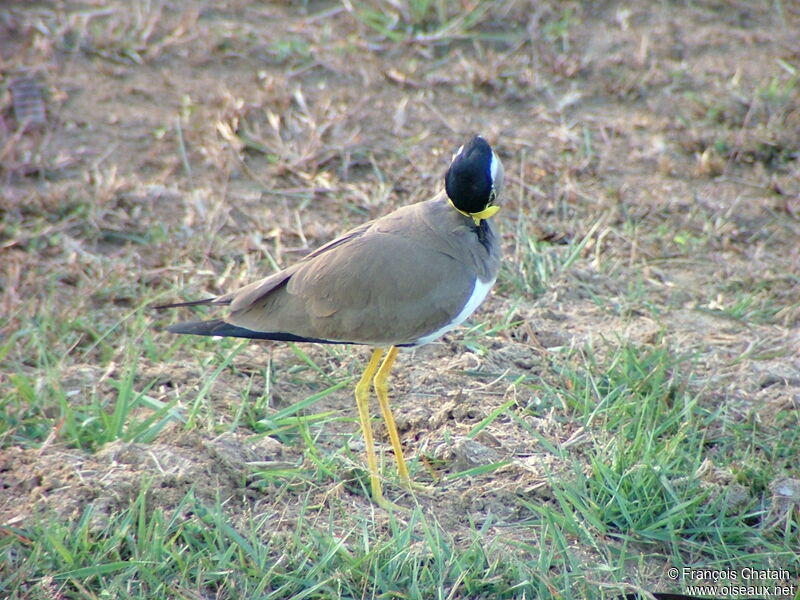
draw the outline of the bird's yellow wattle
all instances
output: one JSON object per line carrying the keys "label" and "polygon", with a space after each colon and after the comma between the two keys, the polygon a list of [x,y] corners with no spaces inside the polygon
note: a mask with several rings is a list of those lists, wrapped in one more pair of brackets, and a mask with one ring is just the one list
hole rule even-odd
{"label": "bird's yellow wattle", "polygon": [[452,200],[448,198],[451,205],[456,211],[465,216],[472,218],[476,226],[479,225],[481,220],[487,219],[493,216],[499,211],[500,207],[495,205],[488,206],[482,211],[471,213],[458,209],[452,201]]}

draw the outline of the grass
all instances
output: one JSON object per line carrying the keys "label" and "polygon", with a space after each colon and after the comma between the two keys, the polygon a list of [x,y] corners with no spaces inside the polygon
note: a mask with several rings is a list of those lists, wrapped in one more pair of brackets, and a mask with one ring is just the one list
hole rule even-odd
{"label": "grass", "polygon": [[414,0],[406,3],[397,3],[378,1],[352,2],[352,14],[361,23],[380,37],[391,42],[422,41],[444,41],[460,38],[471,39],[478,36],[475,29],[499,3],[493,2],[474,3],[465,10],[455,10],[442,0]]}
{"label": "grass", "polygon": [[599,221],[593,224],[580,240],[567,244],[566,250],[537,239],[535,233],[530,230],[533,221],[527,219],[519,219],[515,236],[515,245],[512,251],[513,260],[503,263],[498,285],[499,289],[510,293],[532,298],[540,296],[553,285],[553,282],[566,273],[586,249],[595,236],[600,225]]}
{"label": "grass", "polygon": [[[731,515],[725,515],[725,491],[704,484],[703,467],[707,446],[721,442],[709,439],[709,433],[722,415],[697,406],[698,397],[687,391],[679,370],[684,361],[661,348],[649,349],[624,346],[616,349],[605,369],[583,372],[567,369],[563,375],[568,394],[554,389],[566,406],[576,412],[580,421],[599,438],[597,443],[605,452],[591,456],[588,473],[576,468],[577,479],[558,492],[559,501],[574,523],[588,522],[602,535],[625,541],[658,547],[665,555],[677,557],[687,550],[694,553],[708,549],[709,538],[723,543],[725,555],[709,557],[713,560],[738,558],[743,560],[752,541],[751,527],[744,520],[758,516],[758,508],[750,507]],[[597,366],[591,349],[587,349],[587,363]],[[720,550],[711,545],[712,553]]]}
{"label": "grass", "polygon": [[[148,506],[147,484],[126,510],[98,528],[88,507],[74,524],[45,519],[29,530],[9,532],[22,544],[37,540],[31,552],[7,555],[10,578],[0,584],[0,592],[23,590],[35,598],[57,593],[61,597],[179,597],[195,594],[234,594],[240,597],[279,598],[359,597],[367,588],[377,595],[423,598],[456,596],[512,598],[524,593],[548,594],[549,586],[577,584],[568,573],[561,577],[546,576],[552,566],[564,569],[563,553],[539,550],[529,561],[510,560],[498,554],[495,545],[487,546],[479,529],[465,547],[448,536],[441,526],[416,509],[401,521],[392,517],[385,527],[378,528],[370,519],[354,522],[349,530],[337,533],[329,529],[336,514],[302,518],[293,528],[276,513],[259,515],[237,526],[230,521],[220,503],[204,506],[189,492],[173,511],[167,512]],[[536,536],[551,538],[546,526]]]}
{"label": "grass", "polygon": [[[653,8],[637,2],[614,14],[578,3],[472,2],[352,0],[313,14],[314,6],[201,3],[190,11],[170,2],[112,3],[100,10],[11,8],[6,19],[21,32],[9,38],[10,68],[42,67],[46,122],[27,133],[15,130],[13,106],[3,111],[1,128],[0,285],[0,596],[12,598],[610,598],[630,589],[683,591],[684,582],[663,579],[667,567],[800,569],[796,458],[800,452],[793,351],[800,314],[797,265],[797,67],[784,52],[794,38],[771,19],[796,19],[789,9],[753,5],[747,26],[761,43],[738,48],[743,25],[710,32],[725,47],[708,46],[694,24],[724,27],[712,7],[663,5],[658,19],[686,34],[676,46],[644,17]],[[505,259],[493,297],[460,331],[393,371],[393,400],[414,478],[435,488],[410,495],[397,485],[394,460],[379,436],[385,490],[401,508],[388,512],[372,505],[351,388],[364,363],[359,348],[172,338],[162,325],[185,314],[153,314],[148,305],[231,289],[287,264],[354,224],[430,194],[452,147],[476,130],[490,137],[502,155],[508,180],[501,222]],[[484,463],[443,460],[436,449],[461,441],[490,450]]]}
{"label": "grass", "polygon": [[[692,376],[691,357],[677,355],[664,345],[649,348],[609,343],[598,351],[588,346],[554,358],[556,379],[550,385],[522,375],[514,384],[533,387],[542,398],[538,408],[508,400],[470,429],[473,439],[505,417],[522,424],[545,405],[559,407],[560,418],[586,429],[590,442],[576,446],[546,445],[572,469],[549,477],[553,498],[545,503],[522,494],[517,502],[529,515],[511,528],[511,540],[489,534],[506,527],[491,515],[467,528],[469,539],[457,538],[429,511],[418,505],[375,522],[374,515],[348,515],[345,501],[314,501],[314,490],[331,482],[341,485],[345,462],[319,445],[319,434],[331,426],[335,412],[306,412],[321,400],[351,383],[348,378],[261,418],[252,430],[307,449],[304,467],[252,465],[248,470],[255,489],[299,496],[298,514],[275,513],[277,504],[245,518],[229,511],[223,498],[200,500],[192,489],[170,510],[152,501],[155,489],[145,474],[127,509],[100,517],[89,503],[76,521],[65,521],[45,510],[23,525],[4,527],[0,551],[4,557],[0,592],[15,597],[38,597],[53,593],[65,598],[115,596],[136,598],[178,596],[196,593],[268,598],[297,597],[354,597],[363,593],[414,598],[447,597],[558,597],[557,589],[581,590],[582,597],[601,597],[594,581],[625,583],[629,567],[644,552],[673,564],[695,564],[723,568],[798,568],[795,546],[800,540],[800,527],[790,514],[780,527],[768,527],[767,485],[781,469],[764,472],[766,465],[791,459],[800,449],[798,429],[773,429],[769,438],[743,424],[733,423],[722,407],[704,407]],[[57,394],[40,404],[39,431],[61,419],[60,443],[92,450],[117,439],[149,444],[169,419],[190,430],[215,419],[195,407],[206,404],[208,391],[242,346],[238,342],[213,371],[204,376],[201,390],[182,409],[147,399],[154,383],[137,381],[133,367],[107,383],[117,393],[106,406],[96,397],[85,407],[71,407]],[[708,478],[708,448],[718,448],[712,469],[725,469],[749,462],[735,477],[747,488],[746,499],[731,500],[734,489]],[[446,479],[488,481],[511,460],[454,473]],[[10,396],[35,404],[29,381],[17,376],[3,407],[11,409]],[[24,441],[26,428],[17,425],[5,444],[36,446],[37,434]],[[586,551],[607,558],[610,570],[603,570],[579,557]],[[61,405],[60,417],[46,419],[47,403]],[[530,448],[545,442],[538,431],[528,430]],[[578,556],[573,552],[574,543],[587,548]],[[357,485],[367,488],[366,476]]]}

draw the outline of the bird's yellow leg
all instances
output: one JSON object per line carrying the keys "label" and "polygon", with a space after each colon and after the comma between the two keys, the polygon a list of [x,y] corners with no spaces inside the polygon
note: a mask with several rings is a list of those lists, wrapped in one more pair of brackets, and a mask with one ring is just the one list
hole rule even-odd
{"label": "bird's yellow leg", "polygon": [[388,431],[397,463],[398,473],[402,483],[409,487],[411,483],[409,474],[403,454],[394,419],[390,407],[388,397],[388,379],[391,368],[400,349],[393,345],[388,352],[385,359],[376,373],[373,381],[376,393],[380,406]]}
{"label": "bird's yellow leg", "polygon": [[382,506],[385,502],[382,493],[374,445],[374,441],[368,409],[369,397],[369,384],[375,374],[384,352],[384,348],[377,348],[373,352],[369,362],[363,374],[355,388],[355,393],[361,427],[365,442],[372,494],[375,502]]}

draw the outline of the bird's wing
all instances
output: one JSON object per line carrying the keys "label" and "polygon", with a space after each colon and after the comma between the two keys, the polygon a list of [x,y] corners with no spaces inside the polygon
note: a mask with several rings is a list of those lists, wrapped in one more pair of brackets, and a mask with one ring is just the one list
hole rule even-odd
{"label": "bird's wing", "polygon": [[304,337],[377,344],[396,344],[409,343],[447,323],[463,307],[475,284],[475,273],[445,244],[439,243],[422,219],[429,203],[421,203],[397,211],[331,243],[281,274],[287,274],[277,285],[245,288],[236,295],[228,321],[238,326],[257,331],[283,331]]}

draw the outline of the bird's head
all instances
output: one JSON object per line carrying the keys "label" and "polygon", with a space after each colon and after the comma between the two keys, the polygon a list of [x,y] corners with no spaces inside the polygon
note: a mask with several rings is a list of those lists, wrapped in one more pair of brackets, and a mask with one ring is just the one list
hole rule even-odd
{"label": "bird's head", "polygon": [[502,188],[504,175],[504,170],[500,159],[487,142],[481,137],[476,135],[468,144],[462,145],[454,155],[445,177],[445,189],[452,206],[461,213],[472,218],[477,226],[482,220],[493,216],[499,209],[496,200]]}

